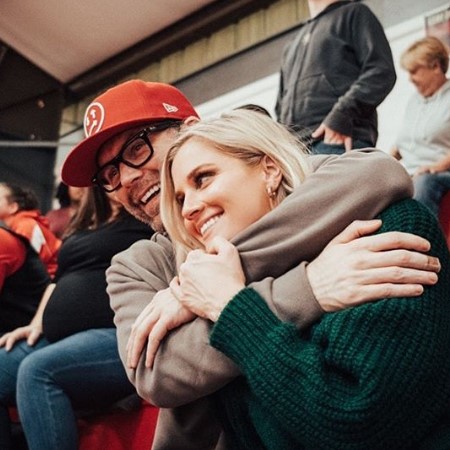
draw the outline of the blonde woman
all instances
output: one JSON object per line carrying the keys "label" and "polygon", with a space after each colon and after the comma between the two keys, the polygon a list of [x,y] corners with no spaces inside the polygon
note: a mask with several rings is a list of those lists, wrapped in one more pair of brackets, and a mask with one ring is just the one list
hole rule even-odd
{"label": "blonde woman", "polygon": [[[419,448],[435,427],[441,424],[448,406],[450,365],[449,330],[446,321],[450,308],[447,296],[450,285],[447,247],[437,223],[425,208],[413,200],[405,200],[389,206],[379,217],[382,222],[380,232],[413,232],[431,241],[431,254],[440,258],[443,267],[438,282],[414,298],[382,299],[342,311],[325,313],[318,323],[310,327],[298,328],[277,318],[256,291],[245,286],[249,282],[234,245],[249,236],[254,238],[258,220],[289,200],[308,173],[308,164],[287,132],[268,118],[248,111],[235,111],[217,119],[195,125],[184,132],[167,156],[163,173],[162,217],[166,228],[178,250],[179,263],[187,255],[179,270],[179,277],[171,283],[172,292],[191,313],[215,322],[210,338],[210,344],[231,359],[243,373],[216,394],[217,412],[221,417],[228,448],[263,448],[272,449],[315,448],[371,449],[384,448]],[[278,258],[264,261],[268,272],[278,272],[282,254]],[[335,197],[340,193],[330,192],[330,211]],[[314,263],[308,266],[309,273],[314,273]],[[374,222],[374,230],[380,225]]]}

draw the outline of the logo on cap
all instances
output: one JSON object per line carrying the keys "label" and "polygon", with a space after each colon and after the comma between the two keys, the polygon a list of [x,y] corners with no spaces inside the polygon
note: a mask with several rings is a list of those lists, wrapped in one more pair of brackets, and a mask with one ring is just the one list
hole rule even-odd
{"label": "logo on cap", "polygon": [[163,106],[167,112],[177,112],[178,110],[179,109],[175,106],[165,103],[163,103]]}
{"label": "logo on cap", "polygon": [[89,105],[86,111],[84,119],[84,129],[86,137],[89,137],[94,134],[101,130],[101,128],[103,125],[105,117],[105,113],[103,105],[97,102],[94,102]]}

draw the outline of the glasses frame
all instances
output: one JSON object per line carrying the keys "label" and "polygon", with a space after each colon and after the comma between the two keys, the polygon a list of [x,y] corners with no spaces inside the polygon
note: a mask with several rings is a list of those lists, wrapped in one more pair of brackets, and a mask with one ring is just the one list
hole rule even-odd
{"label": "glasses frame", "polygon": [[[152,125],[151,124],[132,136],[124,143],[116,156],[106,163],[99,167],[99,168],[90,181],[95,184],[108,193],[114,192],[121,187],[121,182],[119,181],[118,185],[110,189],[106,188],[99,180],[99,175],[105,167],[113,165],[120,174],[120,164],[124,164],[132,168],[139,168],[148,162],[152,157],[154,153],[154,148],[149,138],[149,134],[166,130],[166,129],[178,127],[181,125],[182,121],[176,120],[171,120],[169,121],[165,121]],[[123,159],[123,155],[128,146],[137,139],[142,139],[147,145],[150,150],[149,156],[140,164],[134,164]]]}

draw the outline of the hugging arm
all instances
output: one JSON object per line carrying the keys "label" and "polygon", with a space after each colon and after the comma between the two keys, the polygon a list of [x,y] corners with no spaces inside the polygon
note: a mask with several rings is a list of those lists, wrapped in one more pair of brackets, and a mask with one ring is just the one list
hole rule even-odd
{"label": "hugging arm", "polygon": [[[272,310],[277,311],[283,319],[290,318],[298,321],[298,326],[304,327],[319,318],[321,311],[308,285],[304,268],[300,263],[315,257],[335,235],[356,218],[371,219],[390,203],[411,195],[412,187],[410,179],[402,167],[382,152],[360,152],[356,151],[342,156],[310,157],[317,170],[307,178],[303,184],[277,208],[242,234],[234,242],[240,251],[248,282],[272,276],[280,278],[269,282],[262,280],[265,298]],[[129,377],[142,397],[159,406],[172,407],[187,403],[217,390],[239,374],[237,367],[228,359],[208,346],[210,323],[203,319],[196,319],[171,332],[163,341],[156,355],[152,368],[145,368],[145,351],[141,356],[136,370],[126,368]],[[126,346],[133,322],[159,289],[165,289],[175,274],[174,260],[166,255],[172,252],[169,241],[159,238],[165,244],[155,250],[142,241],[116,257],[107,273],[108,289],[115,315],[121,359],[126,362]],[[286,302],[287,284],[291,287],[290,301]],[[277,289],[278,282],[283,288]],[[272,297],[274,292],[279,298]]]}
{"label": "hugging arm", "polygon": [[[117,330],[119,353],[130,380],[135,386],[140,396],[156,406],[169,407],[184,404],[216,390],[215,382],[221,386],[235,377],[239,372],[236,366],[226,357],[211,347],[208,342],[210,322],[199,318],[170,333],[161,344],[152,368],[147,368],[144,363],[144,354],[135,370],[127,367],[127,342],[136,318],[158,292],[167,288],[175,273],[175,267],[173,251],[170,241],[160,234],[152,240],[142,240],[114,257],[111,266],[107,271],[108,289],[111,305],[115,313],[114,319]],[[209,387],[208,376],[213,380],[213,387]]]}
{"label": "hugging arm", "polygon": [[[315,172],[307,176],[304,182],[276,208],[238,235],[232,242],[238,248],[247,280],[258,280],[268,276],[277,277],[304,261],[312,261],[332,239],[354,220],[373,219],[390,204],[412,196],[413,190],[411,179],[401,165],[383,152],[376,150],[355,150],[350,153],[339,156],[311,156],[309,160]],[[272,263],[275,256],[277,264]]]}
{"label": "hugging arm", "polygon": [[[435,286],[426,288],[422,296],[414,299],[399,298],[371,303],[324,316],[319,324],[313,326],[310,331],[300,331],[290,324],[284,323],[273,315],[259,296],[251,289],[244,289],[226,306],[213,329],[211,340],[213,346],[222,351],[239,365],[248,384],[248,412],[253,419],[259,437],[294,443],[306,448],[368,448],[415,447],[447,409],[447,400],[450,390],[447,382],[450,371],[449,329],[446,322],[450,309],[447,299],[450,286],[448,251],[438,226],[425,208],[411,200],[390,207],[383,215],[383,231],[396,230],[419,233],[432,243],[432,254],[440,258],[442,265],[439,282]],[[222,391],[226,411],[233,407],[233,382]],[[234,415],[234,424],[240,424]],[[240,412],[231,410],[231,414]]]}

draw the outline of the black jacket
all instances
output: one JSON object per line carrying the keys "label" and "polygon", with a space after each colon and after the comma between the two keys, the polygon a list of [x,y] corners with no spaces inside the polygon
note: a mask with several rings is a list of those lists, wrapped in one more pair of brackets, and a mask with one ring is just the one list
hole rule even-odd
{"label": "black jacket", "polygon": [[283,55],[281,70],[280,85],[276,107],[276,112],[280,122],[293,127],[307,136],[323,122],[329,127],[356,140],[363,140],[375,145],[378,136],[376,108],[393,88],[396,78],[391,50],[383,29],[378,20],[368,7],[360,3],[349,1],[339,1],[330,5],[320,14],[304,23],[295,37],[287,46]]}

